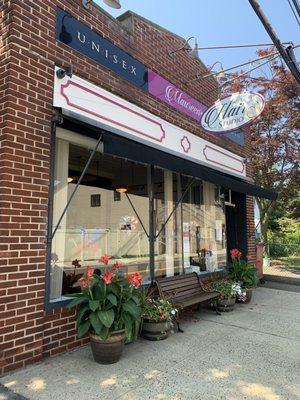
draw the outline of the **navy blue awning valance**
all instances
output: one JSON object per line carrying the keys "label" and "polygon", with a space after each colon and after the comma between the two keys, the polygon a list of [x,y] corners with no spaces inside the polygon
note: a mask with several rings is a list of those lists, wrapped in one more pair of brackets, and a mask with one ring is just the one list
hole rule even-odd
{"label": "navy blue awning valance", "polygon": [[255,197],[259,197],[274,200],[277,198],[277,194],[271,190],[265,189],[247,182],[243,180],[215,170],[211,168],[198,164],[139,143],[121,137],[110,133],[104,133],[103,137],[104,149],[104,153],[109,154],[145,164],[150,164],[179,173],[204,180],[234,191],[247,194]]}

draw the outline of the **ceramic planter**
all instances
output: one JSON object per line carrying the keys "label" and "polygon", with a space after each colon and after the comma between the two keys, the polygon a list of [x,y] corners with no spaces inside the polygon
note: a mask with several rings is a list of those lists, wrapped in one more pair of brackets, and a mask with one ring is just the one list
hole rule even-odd
{"label": "ceramic planter", "polygon": [[218,299],[217,302],[217,310],[222,312],[226,312],[233,311],[234,306],[235,306],[236,299],[237,298],[233,297],[229,299]]}
{"label": "ceramic planter", "polygon": [[121,357],[123,351],[125,336],[125,330],[114,331],[106,340],[101,339],[101,337],[95,334],[90,333],[90,339],[91,347],[93,355],[95,362],[102,364],[112,364],[118,362]]}
{"label": "ceramic planter", "polygon": [[252,289],[247,289],[245,290],[246,294],[246,300],[244,301],[239,300],[237,296],[237,298],[236,302],[241,303],[249,303],[251,301],[252,297]]}
{"label": "ceramic planter", "polygon": [[170,329],[170,323],[167,321],[161,321],[157,322],[145,319],[142,321],[141,336],[145,339],[153,341],[162,340],[166,339],[169,335]]}

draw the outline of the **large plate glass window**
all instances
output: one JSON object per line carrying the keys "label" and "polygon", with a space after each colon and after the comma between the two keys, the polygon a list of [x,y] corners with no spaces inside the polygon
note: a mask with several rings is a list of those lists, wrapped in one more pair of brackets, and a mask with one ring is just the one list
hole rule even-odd
{"label": "large plate glass window", "polygon": [[[147,186],[147,170],[145,166],[97,152],[94,157],[75,194],[52,240],[51,255],[51,268],[50,299],[61,299],[66,294],[77,292],[79,288],[78,281],[88,265],[92,266],[100,273],[104,273],[106,268],[99,260],[102,255],[107,254],[113,256],[108,266],[117,261],[121,263],[121,271],[126,275],[138,271],[142,273],[146,282],[149,280],[149,243],[147,235],[149,231],[149,206]],[[54,194],[53,223],[53,231],[61,215],[90,155],[90,146],[85,146],[84,137],[77,143],[57,137],[56,144],[55,187]],[[126,189],[122,193],[116,192],[118,188]]]}

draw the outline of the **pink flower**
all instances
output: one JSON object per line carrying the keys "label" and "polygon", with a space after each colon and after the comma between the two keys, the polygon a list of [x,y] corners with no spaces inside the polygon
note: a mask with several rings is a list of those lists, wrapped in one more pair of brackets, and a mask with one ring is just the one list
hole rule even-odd
{"label": "pink flower", "polygon": [[115,262],[112,266],[111,270],[114,271],[115,271],[122,267],[122,264],[118,262]]}
{"label": "pink flower", "polygon": [[232,249],[231,251],[230,249],[230,254],[232,258],[239,258],[243,255],[242,254],[238,249]]}
{"label": "pink flower", "polygon": [[127,277],[128,282],[133,286],[136,288],[140,287],[142,282],[143,277],[142,276],[139,272],[137,272]]}
{"label": "pink flower", "polygon": [[106,265],[107,265],[109,261],[112,257],[106,254],[105,254],[101,256],[100,261],[102,263]]}
{"label": "pink flower", "polygon": [[83,277],[78,280],[78,281],[81,288],[81,289],[85,289],[88,288],[89,284],[89,280],[87,278]]}
{"label": "pink flower", "polygon": [[88,279],[91,279],[93,277],[94,273],[94,268],[92,267],[88,267],[86,271],[86,275]]}
{"label": "pink flower", "polygon": [[112,271],[108,271],[102,276],[101,277],[107,285],[110,284],[111,284],[112,280],[112,279],[115,275]]}

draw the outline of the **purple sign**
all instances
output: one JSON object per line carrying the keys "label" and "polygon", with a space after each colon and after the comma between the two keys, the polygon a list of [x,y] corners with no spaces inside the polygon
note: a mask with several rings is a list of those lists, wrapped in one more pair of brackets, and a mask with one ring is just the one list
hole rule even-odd
{"label": "purple sign", "polygon": [[191,117],[199,122],[202,116],[208,107],[200,102],[191,97],[187,94],[153,71],[148,68],[148,91],[157,98],[175,108],[181,112]]}

